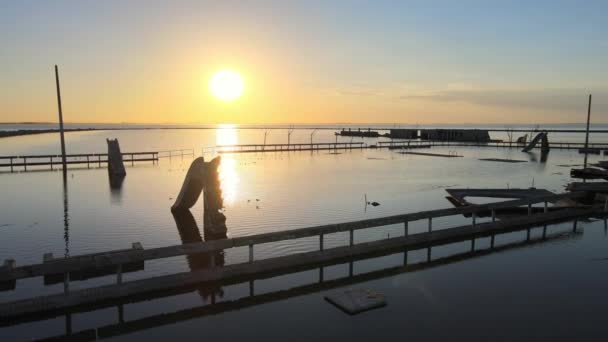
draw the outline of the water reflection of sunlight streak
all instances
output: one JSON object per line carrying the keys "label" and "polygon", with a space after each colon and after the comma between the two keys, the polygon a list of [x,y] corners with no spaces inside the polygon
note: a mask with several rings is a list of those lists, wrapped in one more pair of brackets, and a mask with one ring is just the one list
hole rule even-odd
{"label": "water reflection of sunlight streak", "polygon": [[232,204],[236,201],[238,194],[238,186],[240,179],[236,170],[236,161],[233,156],[227,155],[222,155],[222,159],[219,168],[219,174],[221,185],[222,194],[225,204]]}
{"label": "water reflection of sunlight streak", "polygon": [[[229,145],[234,145],[238,144],[238,136],[236,126],[231,124],[220,124],[216,130],[216,146]],[[230,150],[225,148],[222,150]]]}
{"label": "water reflection of sunlight streak", "polygon": [[[227,205],[233,204],[237,198],[238,194],[238,186],[240,179],[236,170],[236,160],[229,154],[223,154],[219,168],[218,168],[224,204]],[[216,145],[234,145],[238,144],[238,135],[234,125],[221,125],[216,131]]]}

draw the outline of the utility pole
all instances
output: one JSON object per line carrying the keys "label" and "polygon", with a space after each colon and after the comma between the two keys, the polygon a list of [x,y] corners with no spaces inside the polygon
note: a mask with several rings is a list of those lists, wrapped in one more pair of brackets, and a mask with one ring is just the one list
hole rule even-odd
{"label": "utility pole", "polygon": [[265,130],[264,133],[264,139],[263,146],[263,150],[265,150],[266,143],[266,139],[268,134],[268,130]]}
{"label": "utility pole", "polygon": [[55,69],[57,96],[58,106],[59,122],[59,126],[61,143],[62,163],[64,175],[65,175],[67,171],[66,152],[65,148],[64,129],[62,111],[60,88],[58,69],[57,65],[55,65]]}
{"label": "utility pole", "polygon": [[313,140],[313,136],[315,133],[317,129],[315,129],[317,128],[313,129],[310,135],[310,141],[311,147],[312,149]]}
{"label": "utility pole", "polygon": [[293,125],[290,125],[288,129],[288,149],[290,145],[290,141],[291,135],[292,134],[294,130]]}
{"label": "utility pole", "polygon": [[593,95],[589,94],[588,107],[587,123],[586,128],[585,147],[584,164],[584,168],[587,168],[588,150],[589,137],[590,119],[592,96]]}

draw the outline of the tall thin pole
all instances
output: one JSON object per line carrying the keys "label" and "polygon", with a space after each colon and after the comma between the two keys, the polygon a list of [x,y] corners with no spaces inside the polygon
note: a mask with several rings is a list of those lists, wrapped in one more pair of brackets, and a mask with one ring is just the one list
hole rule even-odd
{"label": "tall thin pole", "polygon": [[59,119],[59,124],[61,144],[62,161],[63,171],[65,173],[67,172],[66,153],[65,147],[64,130],[61,99],[60,88],[58,69],[57,65],[55,65],[56,86],[57,92],[58,109]]}
{"label": "tall thin pole", "polygon": [[589,94],[588,107],[588,112],[586,129],[585,148],[584,164],[584,168],[587,168],[588,150],[589,135],[590,121],[591,104],[592,100],[592,96],[593,95]]}

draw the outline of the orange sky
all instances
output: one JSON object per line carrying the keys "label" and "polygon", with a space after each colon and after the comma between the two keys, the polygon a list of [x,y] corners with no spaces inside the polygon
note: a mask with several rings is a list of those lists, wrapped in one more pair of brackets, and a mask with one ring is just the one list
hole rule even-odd
{"label": "orange sky", "polygon": [[[111,1],[97,2],[9,3],[0,10],[0,39],[4,42],[0,66],[0,122],[57,121],[53,64],[60,66],[65,121],[83,123],[296,123],[568,123],[585,121],[588,92],[594,94],[593,121],[608,122],[608,72],[604,58],[608,53],[604,38],[608,25],[601,15],[603,8],[557,8],[549,2],[539,2],[522,9],[513,4],[497,11],[494,5],[469,7],[448,2],[441,7],[388,1],[364,2],[349,6],[342,2],[274,2],[229,4],[183,0],[178,7],[163,2]],[[212,74],[223,67],[238,70],[246,81],[244,96],[230,104],[209,95],[207,84]],[[585,26],[575,19],[585,17]]]}

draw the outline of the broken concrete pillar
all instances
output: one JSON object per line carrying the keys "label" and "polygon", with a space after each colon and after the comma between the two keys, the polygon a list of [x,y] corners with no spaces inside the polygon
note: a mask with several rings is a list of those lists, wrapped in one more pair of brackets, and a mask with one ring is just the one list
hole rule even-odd
{"label": "broken concrete pillar", "polygon": [[219,174],[218,170],[221,160],[219,156],[207,163],[201,156],[193,161],[186,176],[180,192],[174,204],[171,209],[174,213],[180,211],[185,211],[191,208],[197,201],[202,191],[204,195],[204,219],[205,233],[210,235],[210,237],[226,235],[226,217],[219,210],[223,208],[223,200],[219,178]]}
{"label": "broken concrete pillar", "polygon": [[206,174],[206,164],[203,157],[199,157],[193,161],[187,173],[179,194],[175,202],[171,208],[172,211],[187,210],[191,208],[197,201],[204,187]]}
{"label": "broken concrete pillar", "polygon": [[528,152],[532,150],[537,144],[540,140],[541,142],[541,151],[545,152],[550,150],[550,148],[548,140],[548,133],[546,132],[541,132],[536,135],[522,151],[523,152]]}
{"label": "broken concrete pillar", "polygon": [[125,176],[126,173],[120,148],[119,144],[117,139],[112,140],[107,138],[108,150],[108,170],[110,175],[117,176]]}

